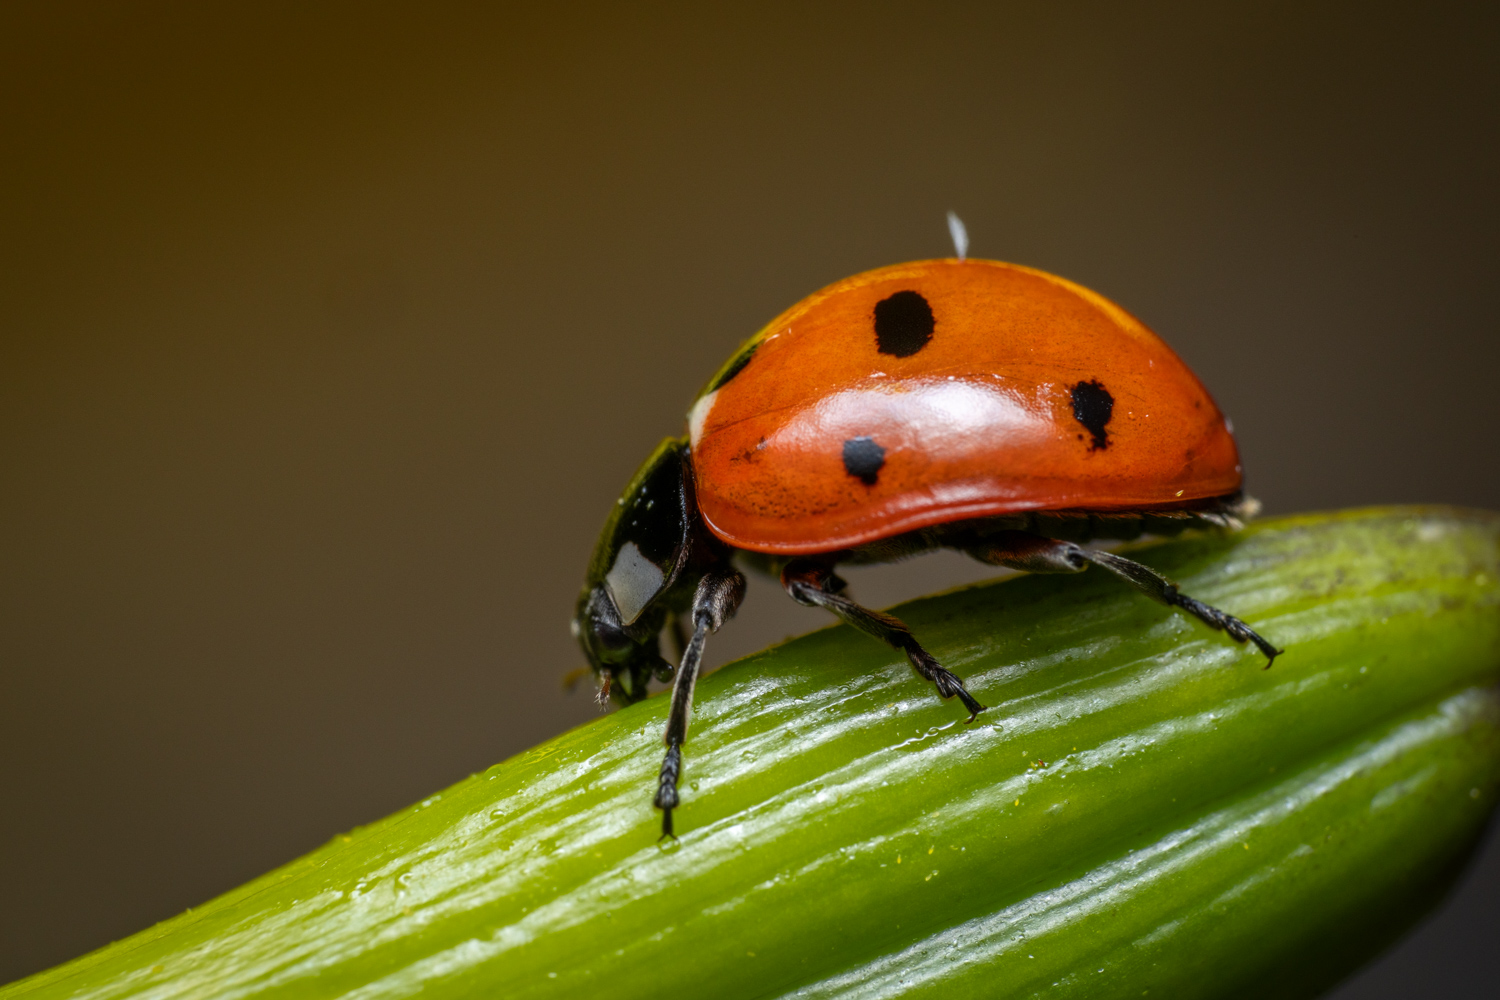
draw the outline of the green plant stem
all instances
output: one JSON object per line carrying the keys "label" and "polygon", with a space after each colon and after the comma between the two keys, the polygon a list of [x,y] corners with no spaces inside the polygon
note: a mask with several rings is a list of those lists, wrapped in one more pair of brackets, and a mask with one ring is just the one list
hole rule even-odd
{"label": "green plant stem", "polygon": [[1382,508],[1269,520],[1237,535],[1192,537],[1134,551],[1193,595],[1238,615],[1287,651],[1266,671],[1259,655],[1102,575],[1020,578],[914,601],[897,612],[990,709],[969,726],[892,652],[843,626],[814,633],[728,666],[700,683],[678,817],[679,843],[658,844],[651,796],[667,704],[658,697],[580,727],[185,914],[67,965],[0,990],[0,998],[89,997],[627,997],[1142,996],[1315,996],[1429,908],[1474,844],[1500,785],[1500,517],[1445,508]]}

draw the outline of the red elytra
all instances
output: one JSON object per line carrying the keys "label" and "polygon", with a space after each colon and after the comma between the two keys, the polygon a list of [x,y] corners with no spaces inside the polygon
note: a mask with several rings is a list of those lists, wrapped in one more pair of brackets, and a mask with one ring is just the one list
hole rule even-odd
{"label": "red elytra", "polygon": [[[1236,446],[1223,416],[1200,381],[1160,338],[1122,308],[1086,288],[1041,271],[993,261],[945,259],[901,264],[862,273],[829,286],[793,306],[751,339],[749,363],[693,407],[689,435],[698,508],[709,530],[735,548],[785,555],[838,551],[935,524],[1021,512],[1058,510],[1133,511],[1191,508],[1195,501],[1235,494],[1243,481]],[[877,335],[878,306],[896,297],[891,337]],[[863,466],[845,461],[846,442],[869,453]],[[924,339],[921,309],[914,292],[931,314]]]}

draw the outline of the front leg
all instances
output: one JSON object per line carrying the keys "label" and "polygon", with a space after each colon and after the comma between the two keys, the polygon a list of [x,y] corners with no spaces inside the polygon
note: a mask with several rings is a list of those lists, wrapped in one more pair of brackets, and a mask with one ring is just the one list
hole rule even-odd
{"label": "front leg", "polygon": [[673,837],[672,811],[679,805],[678,787],[682,766],[681,748],[686,738],[691,719],[693,696],[707,634],[716,630],[735,613],[744,596],[746,585],[743,575],[725,562],[709,571],[697,584],[691,612],[693,629],[676,672],[664,740],[667,750],[659,775],[659,782],[653,805],[662,810],[662,838]]}
{"label": "front leg", "polygon": [[943,699],[958,697],[970,713],[968,723],[985,709],[965,688],[961,679],[944,667],[916,641],[906,624],[893,616],[864,607],[839,593],[843,588],[843,581],[832,574],[830,567],[810,560],[793,560],[782,570],[781,581],[788,594],[800,604],[823,607],[851,625],[905,653],[914,669],[924,678],[932,682]]}

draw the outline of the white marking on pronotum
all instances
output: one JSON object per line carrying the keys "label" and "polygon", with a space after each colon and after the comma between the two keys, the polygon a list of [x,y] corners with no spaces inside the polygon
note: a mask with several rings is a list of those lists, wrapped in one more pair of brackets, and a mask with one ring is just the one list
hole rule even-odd
{"label": "white marking on pronotum", "polygon": [[690,445],[695,448],[698,444],[701,437],[704,424],[714,404],[718,389],[699,398],[692,407],[689,416],[689,431]]}
{"label": "white marking on pronotum", "polygon": [[606,574],[605,583],[623,624],[632,624],[661,589],[665,576],[661,569],[644,556],[634,542],[626,542],[619,551],[611,568]]}
{"label": "white marking on pronotum", "polygon": [[955,212],[949,211],[946,216],[949,230],[958,260],[963,262],[966,258],[969,241],[965,225]]}

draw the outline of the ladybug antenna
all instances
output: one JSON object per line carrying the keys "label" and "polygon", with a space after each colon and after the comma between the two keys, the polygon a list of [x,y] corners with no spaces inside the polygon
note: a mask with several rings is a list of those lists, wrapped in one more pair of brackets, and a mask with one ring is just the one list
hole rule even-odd
{"label": "ladybug antenna", "polygon": [[950,210],[947,214],[947,222],[958,260],[962,262],[966,259],[968,246],[968,236],[966,228],[963,222],[956,213]]}

